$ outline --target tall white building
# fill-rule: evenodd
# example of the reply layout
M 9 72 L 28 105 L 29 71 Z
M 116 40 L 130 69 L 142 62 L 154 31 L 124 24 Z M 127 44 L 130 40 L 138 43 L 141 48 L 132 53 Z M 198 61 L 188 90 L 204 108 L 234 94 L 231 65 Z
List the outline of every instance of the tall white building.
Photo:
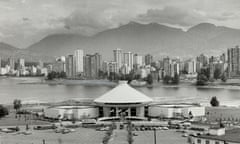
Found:
M 122 66 L 122 50 L 120 49 L 115 49 L 117 50 L 113 50 L 114 56 L 114 61 L 115 61 L 117 65 L 117 69 L 119 72 L 119 70 Z
M 83 50 L 78 49 L 78 50 L 75 51 L 74 56 L 75 54 L 76 66 L 76 72 L 77 74 L 82 73 L 83 73 L 84 68 L 83 63 L 84 63 L 83 60 L 84 54 Z
M 133 53 L 129 52 L 125 53 L 124 54 L 124 65 L 126 65 L 126 66 L 129 71 L 130 72 L 133 68 Z
M 19 64 L 20 68 L 21 68 L 25 67 L 25 60 L 21 58 L 20 60 L 19 58 Z
M 196 73 L 196 61 L 192 59 L 193 60 L 189 60 L 187 63 L 187 70 L 188 74 L 192 74 Z
M 133 63 L 136 68 L 138 68 L 142 66 L 143 66 L 143 56 L 136 54 L 135 53 Z

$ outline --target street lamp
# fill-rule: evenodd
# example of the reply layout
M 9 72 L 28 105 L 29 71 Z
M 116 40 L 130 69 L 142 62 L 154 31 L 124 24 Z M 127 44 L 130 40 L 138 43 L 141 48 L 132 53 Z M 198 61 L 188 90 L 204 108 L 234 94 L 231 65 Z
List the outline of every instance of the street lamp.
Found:
M 156 144 L 156 129 L 154 129 L 154 144 Z

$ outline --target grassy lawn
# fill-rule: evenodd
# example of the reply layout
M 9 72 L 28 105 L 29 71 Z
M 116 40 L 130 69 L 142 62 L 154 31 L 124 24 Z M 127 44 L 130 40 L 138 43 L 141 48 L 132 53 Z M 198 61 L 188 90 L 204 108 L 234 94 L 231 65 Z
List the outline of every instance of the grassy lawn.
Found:
M 15 112 L 14 110 L 10 110 L 9 115 L 8 115 L 5 117 L 0 119 L 0 126 L 16 126 L 29 124 L 30 125 L 38 125 L 51 124 L 48 122 L 39 120 L 35 120 L 34 121 L 33 116 L 29 115 L 26 115 L 26 117 L 23 115 L 20 116 L 22 117 L 16 118 L 15 115 L 16 117 Z
M 52 130 L 38 130 L 40 131 L 34 130 L 32 134 L 33 135 L 26 135 L 18 134 L 20 135 L 12 134 L 1 134 L 2 143 L 7 144 L 42 144 L 44 139 L 46 144 L 101 144 L 102 140 L 104 136 L 104 132 L 100 131 L 97 131 L 93 129 L 81 128 L 79 128 L 74 132 L 66 134 L 56 133 Z

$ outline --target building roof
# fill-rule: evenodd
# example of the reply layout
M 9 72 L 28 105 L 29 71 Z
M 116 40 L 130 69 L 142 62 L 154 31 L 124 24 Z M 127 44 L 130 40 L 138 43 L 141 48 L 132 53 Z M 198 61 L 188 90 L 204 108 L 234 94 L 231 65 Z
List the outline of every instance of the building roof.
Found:
M 203 107 L 198 104 L 194 103 L 153 103 L 149 106 L 157 107 L 168 108 L 183 108 L 198 107 Z
M 94 100 L 94 102 L 99 103 L 118 104 L 125 104 L 130 103 L 128 104 L 135 103 L 149 103 L 153 101 L 152 99 L 140 92 L 136 90 L 127 84 L 125 83 L 121 83 L 116 87 L 111 90 L 98 98 Z
M 227 130 L 226 131 L 225 135 L 220 136 L 212 135 L 207 135 L 207 134 L 196 136 L 198 138 L 208 139 L 212 140 L 225 141 L 229 142 L 240 143 L 240 128 L 235 128 L 237 129 Z

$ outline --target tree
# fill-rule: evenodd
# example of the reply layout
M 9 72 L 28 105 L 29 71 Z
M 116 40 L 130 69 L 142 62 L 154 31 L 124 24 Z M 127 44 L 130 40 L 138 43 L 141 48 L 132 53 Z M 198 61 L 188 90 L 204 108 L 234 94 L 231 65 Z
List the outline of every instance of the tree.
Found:
M 60 71 L 59 77 L 62 78 L 66 78 L 67 76 L 66 77 L 66 72 L 62 71 L 61 73 Z
M 47 78 L 48 80 L 52 80 L 56 78 L 66 78 L 66 73 L 62 71 L 63 72 L 57 72 L 53 71 L 49 73 L 48 72 Z
M 221 80 L 224 82 L 228 81 L 227 80 L 227 76 L 225 72 L 224 72 L 221 77 Z
M 153 82 L 153 78 L 151 74 L 148 74 L 147 76 L 147 80 L 146 78 L 147 83 L 151 85 Z
M 190 111 L 189 114 L 189 118 L 191 118 L 192 120 L 193 116 L 192 111 Z
M 15 99 L 13 103 L 14 107 L 14 108 L 16 111 L 16 112 L 22 107 L 21 100 Z
M 167 75 L 165 77 L 164 75 L 163 82 L 164 83 L 169 84 L 172 79 L 171 76 Z
M 221 76 L 221 70 L 218 68 L 217 67 L 214 71 L 214 79 L 219 79 Z
M 196 85 L 206 85 L 208 81 L 208 79 L 206 75 L 199 73 L 198 72 Z
M 141 79 L 141 75 L 140 74 L 136 74 L 134 77 L 134 79 L 138 80 Z
M 110 72 L 109 75 L 108 79 L 111 81 L 115 80 L 119 80 L 120 77 L 118 73 L 114 72 Z
M 172 79 L 172 83 L 174 84 L 178 84 L 179 82 L 179 75 L 176 73 L 175 73 L 173 78 Z
M 220 106 L 219 105 L 219 102 L 216 96 L 214 96 L 212 97 L 210 102 L 211 106 L 216 107 Z
M 209 81 L 210 75 L 210 68 L 209 67 L 207 68 L 202 68 L 200 73 L 206 76 L 206 77 Z
M 8 109 L 5 107 L 1 105 L 0 106 L 0 118 L 1 118 L 9 114 Z
M 47 78 L 49 80 L 54 80 L 52 79 L 56 78 L 56 72 L 52 71 L 53 72 L 48 73 Z

